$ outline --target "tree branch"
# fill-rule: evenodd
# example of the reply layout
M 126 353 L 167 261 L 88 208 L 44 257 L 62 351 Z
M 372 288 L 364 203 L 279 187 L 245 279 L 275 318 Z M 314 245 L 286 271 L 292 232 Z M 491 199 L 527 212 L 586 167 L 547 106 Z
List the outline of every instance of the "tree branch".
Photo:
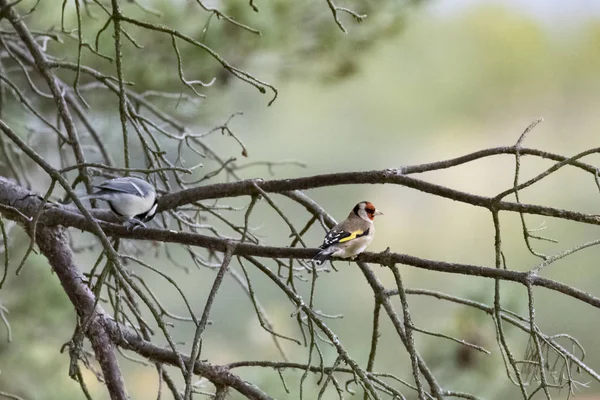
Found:
M 111 399 L 116 400 L 129 400 L 125 386 L 114 349 L 113 341 L 103 322 L 104 311 L 99 307 L 95 308 L 95 298 L 90 288 L 84 284 L 85 278 L 80 274 L 74 261 L 72 252 L 67 239 L 62 228 L 50 228 L 41 226 L 37 228 L 36 242 L 41 252 L 48 260 L 53 270 L 57 275 L 64 289 L 75 308 L 81 321 L 90 321 L 87 328 L 84 332 L 91 343 L 97 359 L 100 364 Z
M 259 194 L 255 185 L 267 193 L 283 193 L 296 190 L 304 190 L 342 185 L 371 184 L 393 184 L 407 187 L 452 200 L 485 208 L 490 210 L 494 208 L 503 211 L 508 211 L 547 216 L 591 224 L 600 225 L 600 217 L 573 211 L 537 205 L 503 201 L 499 201 L 493 197 L 481 196 L 460 191 L 407 176 L 402 174 L 402 170 L 394 170 L 389 169 L 358 172 L 348 172 L 318 175 L 293 179 L 287 179 L 263 181 L 250 179 L 231 183 L 225 183 L 209 185 L 188 189 L 165 195 L 159 201 L 158 212 L 160 212 L 202 200 L 234 197 Z
M 386 265 L 397 263 L 434 271 L 507 280 L 525 285 L 529 279 L 532 285 L 542 287 L 562 293 L 587 303 L 600 309 L 600 299 L 583 291 L 550 279 L 530 273 L 482 266 L 425 259 L 409 255 L 384 251 L 380 253 L 365 252 L 358 257 L 356 261 Z M 124 226 L 100 222 L 101 227 L 106 235 L 121 238 L 176 243 L 202 247 L 213 251 L 226 252 L 231 240 L 194 233 L 147 228 L 139 228 L 133 231 Z M 319 249 L 302 248 L 276 247 L 234 242 L 236 244 L 233 255 L 273 258 L 312 259 Z M 32 216 L 37 212 L 41 200 L 30 192 L 0 177 L 0 204 L 5 204 L 13 207 L 23 215 Z M 84 216 L 56 207 L 50 207 L 40 216 L 39 223 L 47 225 L 60 225 L 73 227 L 84 231 L 93 232 L 91 224 Z M 8 209 L 0 209 L 4 215 L 21 223 L 24 222 L 22 216 Z M 16 190 L 21 196 L 2 196 L 11 190 Z M 28 199 L 17 204 L 10 204 L 14 201 L 24 197 Z
M 189 366 L 190 358 L 182 354 L 176 354 L 171 350 L 158 347 L 143 339 L 126 327 L 120 326 L 106 314 L 102 308 L 97 306 L 94 314 L 91 318 L 86 334 L 92 344 L 103 371 L 108 389 L 112 399 L 128 399 L 116 357 L 114 353 L 114 345 L 134 351 L 149 359 L 174 366 L 178 365 L 178 356 L 182 358 L 185 364 Z M 66 236 L 61 228 L 39 227 L 36 241 L 43 255 L 47 257 L 52 267 L 80 317 L 84 321 L 92 315 L 96 301 L 92 290 L 85 284 L 86 280 L 75 264 Z M 192 364 L 194 373 L 205 377 L 216 385 L 221 386 L 229 386 L 251 399 L 266 400 L 272 399 L 254 386 L 228 371 L 226 367 L 215 366 L 205 362 L 196 361 Z
M 13 8 L 8 0 L 0 0 L 0 9 L 2 9 L 2 13 L 10 22 L 29 51 L 35 62 L 37 69 L 46 82 L 52 94 L 59 115 L 62 120 L 67 131 L 74 154 L 78 164 L 85 164 L 85 158 L 75 125 L 69 110 L 64 96 L 59 84 L 60 82 L 52 72 L 48 65 L 45 53 L 40 48 L 23 20 Z M 90 193 L 92 189 L 90 178 L 86 167 L 82 165 L 79 170 L 87 189 Z
M 598 216 L 544 206 L 503 201 L 496 197 L 481 196 L 459 191 L 411 177 L 406 174 L 438 170 L 496 154 L 515 154 L 514 146 L 486 150 L 461 157 L 436 163 L 405 167 L 399 170 L 367 171 L 319 175 L 295 179 L 269 180 L 249 180 L 199 187 L 165 195 L 160 199 L 159 208 L 164 211 L 206 199 L 277 193 L 288 197 L 307 209 L 312 215 L 331 227 L 335 222 L 321 207 L 299 190 L 346 184 L 392 184 L 405 186 L 431 194 L 485 208 L 495 213 L 501 210 L 549 216 L 596 225 L 600 224 Z M 98 234 L 98 226 L 107 237 L 172 243 L 205 248 L 212 252 L 221 252 L 243 257 L 258 265 L 254 257 L 277 259 L 310 259 L 317 253 L 318 249 L 310 249 L 259 245 L 227 238 L 208 236 L 193 232 L 143 228 L 132 231 L 123 226 L 89 219 L 91 214 L 94 218 L 116 221 L 111 212 L 94 210 L 83 217 L 78 209 L 57 204 L 45 204 L 41 197 L 0 177 L 0 212 L 8 218 L 14 220 L 29 229 L 33 217 L 42 226 L 36 236 L 37 240 L 60 241 L 64 235 L 61 227 L 71 227 Z M 268 395 L 229 372 L 227 368 L 196 361 L 197 348 L 191 359 L 173 349 L 161 349 L 117 323 L 98 309 L 85 331 L 100 362 L 112 397 L 122 399 L 126 394 L 114 352 L 114 345 L 131 350 L 156 362 L 178 366 L 182 363 L 191 366 L 187 371 L 204 376 L 219 388 L 232 387 L 249 398 L 268 399 Z M 600 298 L 564 284 L 537 275 L 537 269 L 526 272 L 476 265 L 430 260 L 392 252 L 388 250 L 381 253 L 363 253 L 356 259 L 378 301 L 383 307 L 403 343 L 407 344 L 408 321 L 402 322 L 392 304 L 386 291 L 366 262 L 387 266 L 397 263 L 434 271 L 490 278 L 500 281 L 514 281 L 527 287 L 538 286 L 559 292 L 600 308 Z M 367 371 L 363 371 L 308 305 L 277 276 L 264 266 L 268 275 L 335 345 L 340 355 L 360 378 L 360 384 L 376 397 L 376 390 L 388 390 Z M 93 308 L 83 309 L 77 303 L 77 290 L 89 290 L 80 278 L 78 287 L 75 283 L 68 289 L 58 271 L 60 262 L 70 250 L 65 243 L 59 245 L 37 244 L 51 262 L 80 316 L 91 315 Z M 595 148 L 570 158 L 531 149 L 518 149 L 520 155 L 528 154 L 559 162 L 535 179 L 535 183 L 564 165 L 572 165 L 596 176 L 596 168 L 576 160 L 585 155 L 595 153 Z M 415 378 L 420 372 L 429 385 L 430 395 L 438 398 L 445 396 L 473 396 L 443 390 L 413 345 L 406 347 L 415 364 Z M 32 157 L 67 190 L 66 180 L 33 152 Z M 24 146 L 9 128 L 0 122 L 0 126 L 8 136 L 20 146 Z M 192 392 L 188 375 L 188 395 Z M 92 302 L 92 308 L 96 299 L 90 291 Z M 62 253 L 60 257 L 51 251 Z M 429 395 L 422 392 L 421 397 Z

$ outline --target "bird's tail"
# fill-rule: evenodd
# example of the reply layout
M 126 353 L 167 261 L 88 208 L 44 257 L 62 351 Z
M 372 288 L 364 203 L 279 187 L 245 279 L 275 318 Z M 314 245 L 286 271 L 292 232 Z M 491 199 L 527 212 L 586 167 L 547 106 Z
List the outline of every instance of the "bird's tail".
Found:
M 93 199 L 106 200 L 106 194 L 102 193 L 91 193 L 93 194 L 82 195 L 84 196 L 79 196 L 79 199 L 82 200 L 89 200 Z
M 79 199 L 82 200 L 88 200 L 96 198 L 94 195 L 95 194 L 88 194 L 90 195 L 79 196 Z
M 322 250 L 318 253 L 318 254 L 314 256 L 312 260 L 316 262 L 317 265 L 320 265 L 327 260 L 331 258 L 332 250 L 327 248 Z

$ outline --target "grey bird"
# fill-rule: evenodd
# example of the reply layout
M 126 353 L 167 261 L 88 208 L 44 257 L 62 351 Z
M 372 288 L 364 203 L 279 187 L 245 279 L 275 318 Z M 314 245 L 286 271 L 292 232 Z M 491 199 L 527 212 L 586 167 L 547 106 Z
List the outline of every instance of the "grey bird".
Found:
M 121 177 L 108 180 L 98 185 L 93 185 L 98 191 L 94 193 L 80 197 L 80 200 L 91 199 L 97 199 L 107 202 L 113 213 L 119 217 L 127 220 L 130 225 L 137 225 L 146 226 L 144 222 L 148 222 L 155 216 L 158 202 L 155 188 L 150 184 L 142 179 L 133 177 Z

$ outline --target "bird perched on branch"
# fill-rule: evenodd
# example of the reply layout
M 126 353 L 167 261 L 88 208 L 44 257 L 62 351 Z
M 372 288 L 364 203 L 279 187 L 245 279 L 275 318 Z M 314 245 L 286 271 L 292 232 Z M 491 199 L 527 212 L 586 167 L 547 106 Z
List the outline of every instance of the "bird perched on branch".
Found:
M 320 247 L 321 251 L 312 259 L 319 265 L 332 257 L 348 258 L 353 259 L 359 254 L 363 252 L 368 245 L 372 242 L 374 235 L 374 225 L 373 223 L 375 216 L 384 214 L 375 208 L 373 204 L 367 201 L 363 201 L 356 205 L 345 220 L 333 227 L 326 235 L 323 243 Z
M 89 199 L 96 199 L 106 201 L 113 213 L 119 217 L 127 220 L 129 224 L 145 226 L 144 222 L 150 221 L 155 215 L 158 203 L 155 188 L 150 184 L 142 179 L 133 177 L 121 177 L 108 180 L 99 185 L 93 185 L 100 191 L 80 197 L 80 200 Z

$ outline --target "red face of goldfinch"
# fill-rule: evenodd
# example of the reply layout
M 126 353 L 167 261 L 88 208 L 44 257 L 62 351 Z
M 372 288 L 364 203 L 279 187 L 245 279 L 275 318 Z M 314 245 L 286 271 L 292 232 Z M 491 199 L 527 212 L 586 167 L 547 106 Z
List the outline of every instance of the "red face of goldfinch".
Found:
M 353 212 L 361 218 L 366 219 L 373 221 L 376 215 L 383 215 L 383 213 L 377 210 L 373 204 L 367 201 L 364 201 L 359 203 L 354 207 Z

